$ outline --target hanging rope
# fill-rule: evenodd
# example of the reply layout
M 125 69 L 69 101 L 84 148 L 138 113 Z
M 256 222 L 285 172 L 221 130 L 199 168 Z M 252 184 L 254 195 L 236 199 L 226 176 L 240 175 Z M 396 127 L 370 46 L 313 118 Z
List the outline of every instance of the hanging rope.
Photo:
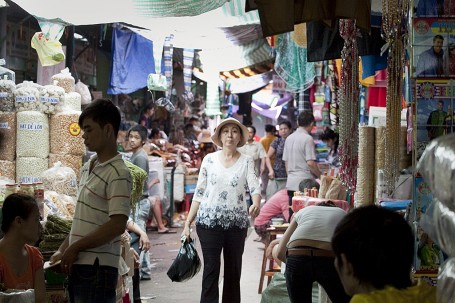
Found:
M 358 152 L 359 97 L 359 86 L 358 71 L 359 59 L 356 41 L 358 31 L 353 20 L 343 19 L 340 22 L 340 34 L 344 41 L 344 46 L 341 54 L 342 58 L 341 79 L 341 87 L 338 98 L 339 110 L 340 133 L 339 138 L 340 142 L 339 146 L 340 164 L 341 162 L 340 173 L 341 181 L 347 186 L 351 194 L 355 192 L 357 180 Z
M 383 11 L 383 18 L 382 22 L 383 36 L 388 46 L 387 83 L 386 106 L 386 124 L 385 147 L 384 180 L 386 184 L 389 195 L 392 195 L 395 188 L 395 184 L 399 177 L 400 149 L 400 137 L 401 115 L 402 106 L 401 101 L 403 80 L 404 52 L 405 46 L 403 42 L 405 37 L 403 31 L 406 26 L 403 22 L 407 13 L 409 4 L 407 0 L 390 0 L 386 1 L 382 1 Z

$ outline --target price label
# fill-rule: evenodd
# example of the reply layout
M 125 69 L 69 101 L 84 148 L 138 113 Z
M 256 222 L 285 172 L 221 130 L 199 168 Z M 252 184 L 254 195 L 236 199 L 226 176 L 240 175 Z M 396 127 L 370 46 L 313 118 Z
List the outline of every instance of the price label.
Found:
M 36 97 L 34 96 L 16 96 L 16 101 L 17 103 L 34 102 L 36 101 Z
M 41 178 L 34 176 L 23 176 L 20 178 L 20 182 L 23 183 L 34 183 L 41 182 Z
M 9 93 L 5 92 L 0 92 L 0 98 L 5 98 L 9 96 Z
M 0 123 L 0 129 L 10 129 L 9 124 L 8 122 L 2 122 L 4 123 Z
M 38 131 L 42 131 L 44 129 L 44 125 L 41 123 L 19 123 L 19 130 L 23 130 Z
M 60 99 L 55 97 L 40 97 L 40 101 L 44 103 L 48 103 L 55 104 L 59 103 Z

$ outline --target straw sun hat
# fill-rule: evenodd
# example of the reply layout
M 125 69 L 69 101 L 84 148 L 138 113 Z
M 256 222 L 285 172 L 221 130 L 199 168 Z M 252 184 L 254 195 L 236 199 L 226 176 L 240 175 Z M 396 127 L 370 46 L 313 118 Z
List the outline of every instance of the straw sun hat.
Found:
M 238 147 L 239 147 L 243 146 L 246 142 L 248 138 L 249 135 L 247 127 L 240 123 L 237 119 L 232 118 L 228 118 L 224 120 L 216 127 L 214 135 L 211 136 L 213 142 L 220 147 L 224 146 L 223 145 L 220 139 L 220 132 L 222 128 L 226 125 L 230 124 L 234 124 L 239 127 L 240 131 L 241 129 L 242 137 L 238 145 Z

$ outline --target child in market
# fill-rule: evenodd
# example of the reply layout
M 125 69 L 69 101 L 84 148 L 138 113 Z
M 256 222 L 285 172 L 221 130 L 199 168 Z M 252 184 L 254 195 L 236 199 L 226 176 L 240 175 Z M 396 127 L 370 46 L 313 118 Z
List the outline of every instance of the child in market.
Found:
M 35 295 L 35 302 L 45 302 L 45 283 L 43 267 L 43 257 L 39 250 L 34 246 L 39 239 L 42 229 L 40 222 L 40 216 L 37 204 L 33 197 L 24 194 L 16 193 L 6 197 L 2 209 L 2 217 L 1 228 L 4 233 L 4 237 L 0 241 L 0 283 L 7 289 L 34 289 Z
M 335 230 L 332 240 L 332 247 L 336 256 L 335 266 L 347 294 L 353 296 L 350 303 L 428 303 L 436 302 L 436 288 L 423 283 L 415 286 L 411 279 L 411 270 L 414 254 L 414 237 L 410 226 L 401 215 L 389 210 L 375 206 L 358 207 L 341 220 Z

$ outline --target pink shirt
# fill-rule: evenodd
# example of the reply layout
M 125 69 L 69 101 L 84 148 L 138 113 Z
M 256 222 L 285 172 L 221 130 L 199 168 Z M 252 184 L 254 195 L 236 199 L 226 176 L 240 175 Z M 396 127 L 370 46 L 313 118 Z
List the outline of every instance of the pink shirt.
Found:
M 254 225 L 258 226 L 267 224 L 270 220 L 272 218 L 280 214 L 284 216 L 286 221 L 288 221 L 289 215 L 289 198 L 286 189 L 282 189 L 274 194 L 264 205 L 261 209 L 258 216 L 255 220 Z

